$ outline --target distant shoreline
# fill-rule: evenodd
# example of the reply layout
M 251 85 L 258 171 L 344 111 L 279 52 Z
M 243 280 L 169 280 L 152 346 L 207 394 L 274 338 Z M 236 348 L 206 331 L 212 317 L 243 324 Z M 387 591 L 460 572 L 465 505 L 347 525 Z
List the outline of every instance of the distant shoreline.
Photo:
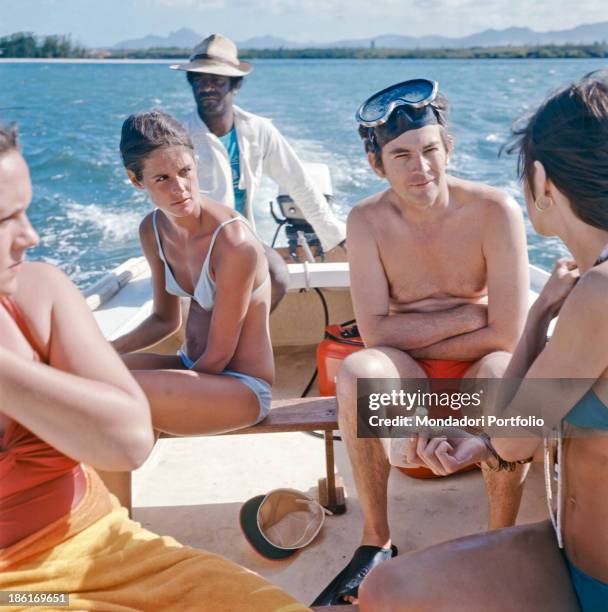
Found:
M 420 59 L 426 60 L 441 59 L 449 60 L 522 59 L 608 59 L 608 42 L 585 45 L 545 45 L 423 49 L 361 48 L 242 49 L 239 54 L 242 59 L 319 60 L 327 59 L 340 60 L 367 60 Z M 71 54 L 68 47 L 64 50 L 48 53 L 49 57 L 44 57 L 44 48 L 35 48 L 27 57 L 23 55 L 21 47 L 13 46 L 11 53 L 20 57 L 0 56 L 0 63 L 17 62 L 96 63 L 174 63 L 186 61 L 191 50 L 182 48 L 112 49 L 86 50 L 82 48 Z
M 245 59 L 264 60 L 304 60 L 317 61 L 321 60 L 342 61 L 346 60 L 367 61 L 419 60 L 476 61 L 507 60 L 511 61 L 524 60 L 555 60 L 559 59 L 578 60 L 608 58 L 608 54 L 604 56 L 583 56 L 519 57 L 492 57 L 488 56 L 480 57 L 262 57 L 240 56 Z M 170 65 L 187 61 L 188 58 L 105 58 L 0 58 L 0 64 L 61 64 L 116 65 L 159 64 Z
M 238 53 L 242 59 L 356 59 L 460 59 L 608 59 L 608 42 L 603 35 L 601 39 L 591 43 L 568 43 L 560 44 L 542 43 L 500 44 L 464 47 L 440 46 L 432 48 L 411 47 L 401 48 L 376 46 L 373 40 L 368 46 L 353 46 L 247 48 L 245 43 Z M 189 57 L 192 50 L 179 45 L 136 48 L 101 47 L 87 48 L 72 41 L 70 35 L 57 35 L 37 36 L 31 32 L 17 32 L 0 38 L 0 61 L 43 61 L 50 59 L 58 62 L 77 63 L 123 63 L 131 61 L 146 62 L 177 62 Z
M 148 59 L 130 58 L 49 58 L 9 58 L 0 57 L 0 64 L 5 63 L 45 63 L 68 64 L 172 64 L 177 63 L 175 59 L 152 58 Z M 187 57 L 183 59 L 187 62 Z
M 245 59 L 409 59 L 476 59 L 575 59 L 608 58 L 608 44 L 604 42 L 582 45 L 538 45 L 471 47 L 467 48 L 416 48 L 404 49 L 372 47 L 366 48 L 335 48 L 277 49 L 241 50 L 240 55 Z M 156 53 L 154 49 L 147 49 L 146 54 Z

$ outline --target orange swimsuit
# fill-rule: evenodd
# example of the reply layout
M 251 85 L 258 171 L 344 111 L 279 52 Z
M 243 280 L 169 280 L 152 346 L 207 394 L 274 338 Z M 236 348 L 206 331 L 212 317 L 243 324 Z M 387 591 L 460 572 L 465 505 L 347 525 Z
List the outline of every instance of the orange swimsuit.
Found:
M 83 497 L 86 487 L 86 477 L 83 469 L 78 462 L 64 455 L 16 422 L 12 420 L 0 438 L 0 550 L 5 548 L 30 535 L 67 514 Z M 13 300 L 0 295 L 0 304 L 11 316 L 33 349 L 33 360 L 44 361 L 43 355 Z

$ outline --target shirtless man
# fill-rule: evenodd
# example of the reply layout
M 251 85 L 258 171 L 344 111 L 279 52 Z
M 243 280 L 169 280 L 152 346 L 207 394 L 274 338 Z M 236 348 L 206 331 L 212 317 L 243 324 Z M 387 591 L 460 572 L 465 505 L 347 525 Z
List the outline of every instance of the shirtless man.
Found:
M 387 486 L 390 465 L 380 438 L 357 438 L 357 378 L 494 378 L 502 376 L 521 333 L 526 315 L 528 283 L 526 239 L 522 214 L 516 202 L 497 189 L 446 175 L 446 167 L 451 151 L 451 140 L 446 128 L 447 105 L 433 81 L 418 79 L 395 85 L 373 96 L 360 107 L 357 117 L 370 164 L 375 173 L 387 180 L 390 188 L 359 203 L 348 216 L 347 230 L 352 298 L 358 326 L 366 348 L 347 357 L 337 378 L 340 430 L 347 448 L 364 517 L 363 538 L 351 562 L 328 586 L 312 605 L 326 605 L 355 600 L 359 583 L 372 567 L 396 554 L 391 542 L 387 514 Z M 521 497 L 524 466 L 512 473 L 484 471 L 489 497 L 489 527 L 496 528 L 514 524 Z

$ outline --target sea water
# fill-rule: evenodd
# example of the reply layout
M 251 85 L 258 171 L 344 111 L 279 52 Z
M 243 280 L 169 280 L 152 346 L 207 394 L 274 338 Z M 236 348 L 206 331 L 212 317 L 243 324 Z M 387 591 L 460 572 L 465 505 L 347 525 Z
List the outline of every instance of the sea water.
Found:
M 83 289 L 127 258 L 140 254 L 137 225 L 151 206 L 144 193 L 133 188 L 128 181 L 118 153 L 121 123 L 129 114 L 157 107 L 182 118 L 195 107 L 184 73 L 172 71 L 166 62 L 130 63 L 22 63 L 0 62 L 0 122 L 18 122 L 24 151 L 32 173 L 34 196 L 29 214 L 42 239 L 30 257 L 55 262 Z M 511 122 L 531 111 L 552 90 L 606 64 L 604 60 L 255 60 L 253 73 L 246 78 L 236 100 L 245 109 L 271 118 L 304 161 L 328 163 L 332 174 L 336 213 L 343 218 L 357 201 L 383 188 L 383 183 L 370 171 L 357 134 L 354 114 L 359 104 L 370 94 L 392 83 L 416 77 L 436 79 L 451 105 L 450 122 L 456 144 L 449 168 L 455 176 L 486 182 L 513 195 L 523 208 L 522 190 L 517 178 L 515 157 L 497 154 L 509 137 Z M 566 251 L 557 239 L 537 237 L 527 220 L 530 261 L 546 269 Z M 265 180 L 256 203 L 256 217 L 259 233 L 269 241 L 276 227 L 269 213 L 269 202 L 276 193 L 276 186 Z

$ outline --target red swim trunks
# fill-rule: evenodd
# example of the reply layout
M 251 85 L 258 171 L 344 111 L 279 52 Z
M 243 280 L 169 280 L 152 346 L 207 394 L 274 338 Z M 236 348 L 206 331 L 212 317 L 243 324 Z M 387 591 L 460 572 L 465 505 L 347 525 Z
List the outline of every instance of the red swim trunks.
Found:
M 469 369 L 476 362 L 470 361 L 423 359 L 416 362 L 424 369 L 426 376 L 430 379 L 429 388 L 429 392 L 440 393 L 454 393 L 460 391 L 460 380 Z M 456 416 L 461 411 L 454 411 L 448 406 L 436 406 L 431 408 L 430 415 L 436 417 L 444 417 L 450 414 Z
M 418 359 L 417 362 L 424 370 L 428 378 L 433 379 L 437 378 L 458 379 L 462 378 L 466 372 L 475 362 L 471 361 L 445 360 L 431 359 Z
M 437 393 L 450 393 L 459 391 L 460 385 L 459 381 L 472 366 L 475 362 L 469 361 L 424 359 L 417 360 L 417 362 L 422 368 L 427 376 L 430 380 L 429 391 Z M 425 479 L 438 477 L 431 470 L 425 467 L 398 467 L 399 470 L 411 477 Z M 430 416 L 439 417 L 444 417 L 450 415 L 458 416 L 461 410 L 452 410 L 451 407 L 437 406 L 431 406 L 429 412 Z M 477 467 L 475 466 L 470 466 L 460 471 L 468 471 Z

